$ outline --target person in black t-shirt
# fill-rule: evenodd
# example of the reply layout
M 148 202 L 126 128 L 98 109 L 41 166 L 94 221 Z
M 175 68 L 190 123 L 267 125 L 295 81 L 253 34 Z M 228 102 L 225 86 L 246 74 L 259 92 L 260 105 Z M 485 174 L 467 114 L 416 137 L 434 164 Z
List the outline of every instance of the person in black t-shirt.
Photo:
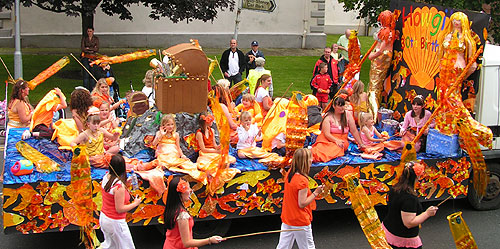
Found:
M 422 206 L 419 201 L 414 188 L 418 177 L 424 172 L 424 166 L 420 164 L 412 162 L 406 163 L 402 174 L 398 181 L 389 192 L 388 212 L 382 224 L 386 235 L 387 242 L 394 248 L 422 248 L 422 242 L 418 235 L 419 231 L 419 226 L 430 217 L 435 215 L 438 209 L 436 206 L 431 206 L 423 212 Z

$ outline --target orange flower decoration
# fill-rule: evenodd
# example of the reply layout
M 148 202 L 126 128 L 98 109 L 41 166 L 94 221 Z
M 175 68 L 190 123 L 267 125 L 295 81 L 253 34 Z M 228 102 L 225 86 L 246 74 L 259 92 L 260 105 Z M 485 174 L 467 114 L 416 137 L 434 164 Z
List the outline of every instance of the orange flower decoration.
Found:
M 176 189 L 178 191 L 176 192 L 182 193 L 186 193 L 184 192 L 190 191 L 190 187 L 188 182 L 187 182 L 182 179 L 180 179 Z
M 207 114 L 209 115 L 202 115 L 201 114 L 200 119 L 203 119 L 206 123 L 210 123 L 214 121 L 214 119 L 215 119 L 213 115 Z

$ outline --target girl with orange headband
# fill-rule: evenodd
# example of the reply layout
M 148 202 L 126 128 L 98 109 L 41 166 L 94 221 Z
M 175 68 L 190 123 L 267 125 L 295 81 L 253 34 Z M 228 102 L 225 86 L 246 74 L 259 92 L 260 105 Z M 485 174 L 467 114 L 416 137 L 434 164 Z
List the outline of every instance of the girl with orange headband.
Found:
M 213 128 L 211 128 L 214 122 L 214 116 L 206 113 L 202 113 L 199 119 L 199 123 L 200 129 L 197 130 L 196 135 L 196 140 L 198 145 L 199 151 L 199 156 L 196 163 L 198 165 L 198 169 L 214 176 L 216 172 L 214 169 L 218 166 L 218 163 L 212 163 L 215 162 L 219 162 L 221 157 L 221 146 L 216 142 L 214 134 L 215 132 Z M 236 162 L 236 158 L 232 156 L 228 155 L 226 162 L 227 167 L 224 171 L 224 175 L 231 177 L 227 179 L 232 179 L 236 174 L 240 172 L 237 168 L 229 168 L 229 164 L 233 164 Z
M 193 239 L 192 232 L 192 228 L 194 224 L 194 220 L 187 210 L 185 204 L 190 201 L 190 195 L 192 194 L 192 190 L 189 185 L 190 184 L 179 177 L 174 177 L 168 185 L 166 206 L 164 212 L 164 223 L 166 230 L 166 238 L 162 249 L 174 249 L 195 248 L 207 245 L 220 243 L 224 239 L 219 236 L 213 236 L 203 239 Z

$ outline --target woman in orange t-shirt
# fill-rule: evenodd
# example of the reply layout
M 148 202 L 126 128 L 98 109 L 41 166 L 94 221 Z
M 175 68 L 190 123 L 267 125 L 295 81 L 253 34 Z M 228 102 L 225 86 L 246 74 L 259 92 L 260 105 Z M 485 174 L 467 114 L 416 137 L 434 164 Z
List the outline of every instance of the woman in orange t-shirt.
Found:
M 291 248 L 296 240 L 299 249 L 308 248 L 315 248 L 313 239 L 311 223 L 312 221 L 312 210 L 316 209 L 315 197 L 323 192 L 324 186 L 320 186 L 313 192 L 310 191 L 307 177 L 312 163 L 312 156 L 310 150 L 302 148 L 295 151 L 290 170 L 286 174 L 285 179 L 283 205 L 281 217 L 282 221 L 281 230 L 296 229 L 303 229 L 299 231 L 281 232 L 279 243 L 276 249 L 287 248 Z

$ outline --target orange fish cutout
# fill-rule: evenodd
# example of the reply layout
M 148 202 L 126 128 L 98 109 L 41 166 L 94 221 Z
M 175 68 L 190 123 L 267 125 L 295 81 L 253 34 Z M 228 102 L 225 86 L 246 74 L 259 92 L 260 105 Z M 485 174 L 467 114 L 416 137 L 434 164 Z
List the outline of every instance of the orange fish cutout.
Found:
M 9 213 L 4 211 L 3 214 L 3 222 L 4 228 L 18 225 L 24 222 L 24 220 L 25 220 L 23 216 L 13 213 Z
M 331 193 L 332 191 L 335 192 L 335 188 L 337 187 L 337 184 L 335 184 L 329 181 L 325 181 L 327 182 L 323 182 L 324 186 L 323 192 L 321 193 L 315 198 L 316 200 L 325 199 L 326 202 L 330 204 L 333 204 L 337 202 L 337 200 L 332 197 Z
M 393 91 L 391 95 L 388 100 L 388 103 L 387 103 L 390 108 L 390 109 L 394 110 L 403 99 L 403 98 L 397 91 Z
M 383 194 L 382 195 L 378 193 L 376 193 L 368 195 L 368 199 L 369 198 L 371 202 L 374 206 L 378 204 L 387 205 L 387 193 Z
M 370 195 L 371 194 L 380 193 L 384 193 L 389 191 L 389 187 L 384 183 L 376 179 L 368 180 L 363 179 L 359 179 L 360 182 L 363 187 L 368 187 Z
M 50 226 L 51 229 L 59 228 L 59 231 L 62 232 L 64 228 L 65 227 L 69 225 L 70 223 L 68 219 L 64 217 L 62 210 L 59 210 L 57 213 L 53 214 L 52 215 L 53 218 L 52 223 Z
M 372 163 L 367 166 L 363 167 L 360 171 L 361 171 L 361 173 L 365 174 L 365 178 L 368 179 L 373 179 L 381 172 L 374 167 L 374 163 Z
M 406 90 L 405 93 L 405 100 L 406 100 L 411 103 L 413 100 L 417 95 L 416 91 L 413 89 L 409 90 L 411 91 Z
M 260 181 L 257 185 L 257 189 L 256 193 L 258 193 L 262 192 L 269 195 L 270 196 L 275 193 L 279 193 L 277 192 L 281 191 L 281 185 L 277 184 L 274 179 L 271 178 L 262 183 Z
M 232 207 L 227 203 L 232 202 L 236 202 L 240 197 L 238 193 L 233 193 L 217 198 L 218 205 L 219 205 L 221 209 L 232 213 L 236 211 L 239 208 Z
M 225 217 L 227 215 L 224 215 L 218 212 L 216 207 L 218 203 L 216 199 L 210 196 L 207 196 L 205 200 L 205 204 L 202 207 L 199 213 L 198 217 L 201 218 L 205 218 L 209 216 L 213 216 L 216 219 L 221 219 Z
M 46 196 L 44 195 L 49 191 L 50 187 L 49 189 L 49 183 L 47 182 L 40 182 L 38 186 L 36 188 L 42 196 Z
M 353 173 L 357 175 L 359 178 L 360 172 L 359 166 L 355 167 L 349 166 L 350 165 L 345 165 L 344 167 L 337 171 L 336 175 L 338 178 L 342 178 L 347 174 Z
M 323 169 L 314 175 L 313 178 L 319 180 L 324 184 L 326 182 L 333 179 L 331 178 L 335 176 L 335 173 L 331 171 L 330 171 L 328 166 L 324 166 Z
M 45 205 L 50 205 L 58 203 L 62 206 L 64 207 L 66 202 L 67 202 L 64 198 L 64 193 L 66 190 L 66 186 L 62 185 L 61 186 L 58 182 L 54 182 L 54 183 L 45 197 L 44 202 Z
M 263 212 L 268 212 L 275 213 L 275 209 L 274 209 L 273 205 L 279 208 L 281 208 L 281 203 L 283 199 L 282 197 L 274 198 L 270 196 L 268 196 L 265 201 L 260 208 L 260 211 Z
M 378 177 L 377 179 L 381 181 L 382 182 L 384 182 L 389 179 L 393 176 L 394 176 L 396 172 L 396 167 L 398 166 L 395 166 L 387 164 L 380 164 L 382 165 L 377 165 L 376 167 L 378 170 L 388 172 L 382 176 L 384 177 Z M 387 184 L 390 185 L 392 184 Z
M 132 223 L 136 223 L 141 220 L 145 220 L 143 224 L 145 226 L 149 224 L 152 219 L 152 218 L 163 215 L 165 207 L 166 206 L 160 205 L 154 205 L 140 204 L 137 208 L 132 214 Z

